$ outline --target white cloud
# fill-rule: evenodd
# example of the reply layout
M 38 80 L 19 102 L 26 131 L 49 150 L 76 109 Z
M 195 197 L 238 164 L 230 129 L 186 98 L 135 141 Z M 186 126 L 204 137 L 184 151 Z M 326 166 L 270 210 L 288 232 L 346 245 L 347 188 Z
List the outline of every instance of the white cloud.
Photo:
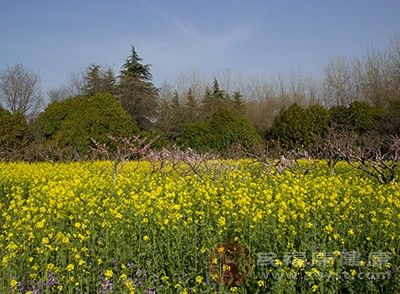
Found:
M 243 26 L 239 26 L 230 31 L 226 32 L 221 32 L 210 34 L 202 33 L 194 29 L 191 25 L 185 24 L 181 21 L 177 19 L 174 19 L 173 22 L 178 31 L 184 35 L 187 39 L 187 45 L 206 47 L 203 49 L 217 50 L 221 52 L 228 49 L 237 44 L 245 41 L 251 37 L 251 31 L 247 28 Z
M 150 1 L 138 0 L 136 1 L 146 9 L 150 11 L 159 18 L 161 18 L 165 23 L 173 26 L 179 34 L 183 35 L 184 39 L 184 43 L 183 45 L 192 49 L 200 46 L 204 50 L 218 50 L 220 53 L 230 48 L 235 45 L 248 39 L 251 37 L 251 32 L 246 26 L 238 26 L 230 31 L 218 32 L 212 34 L 206 33 L 192 27 L 191 23 L 186 23 L 175 17 L 170 16 L 167 12 Z
M 173 33 L 169 33 L 164 36 L 153 36 L 147 35 L 137 39 L 140 50 L 139 54 L 145 56 L 145 61 L 149 61 L 153 64 L 153 68 L 155 79 L 159 75 L 164 77 L 171 76 L 179 72 L 183 71 L 196 69 L 202 71 L 213 72 L 224 67 L 223 63 L 229 55 L 229 51 L 235 47 L 249 40 L 252 36 L 252 32 L 246 24 L 239 24 L 227 30 L 222 30 L 217 25 L 211 33 L 199 27 L 194 27 L 192 23 L 183 21 L 185 20 L 169 13 L 151 1 L 137 0 L 140 5 L 151 12 L 154 16 L 160 19 L 164 23 L 166 28 L 172 28 Z

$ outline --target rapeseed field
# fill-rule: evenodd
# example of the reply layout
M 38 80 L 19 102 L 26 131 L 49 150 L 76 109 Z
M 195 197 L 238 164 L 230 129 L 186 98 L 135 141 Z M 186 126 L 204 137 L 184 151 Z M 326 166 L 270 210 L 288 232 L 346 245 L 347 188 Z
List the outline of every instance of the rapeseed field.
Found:
M 225 168 L 196 172 L 183 165 L 179 167 L 166 166 L 157 170 L 148 162 L 131 162 L 123 166 L 114 183 L 111 162 L 47 163 L 0 163 L 0 293 L 334 293 L 346 291 L 350 293 L 400 292 L 399 270 L 400 230 L 400 183 L 383 185 L 351 168 L 346 163 L 339 163 L 334 174 L 330 173 L 324 162 L 312 162 L 313 166 L 309 173 L 264 171 L 263 167 L 246 160 L 221 162 Z

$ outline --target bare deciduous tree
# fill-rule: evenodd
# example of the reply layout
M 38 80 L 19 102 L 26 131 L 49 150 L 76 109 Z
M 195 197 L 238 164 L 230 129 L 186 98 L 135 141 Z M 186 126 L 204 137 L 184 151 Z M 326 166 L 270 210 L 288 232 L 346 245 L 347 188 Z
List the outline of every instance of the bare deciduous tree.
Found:
M 392 95 L 395 97 L 400 97 L 400 38 L 397 37 L 392 39 L 390 44 L 387 50 L 387 66 L 389 74 L 390 81 L 391 87 L 390 87 Z
M 338 57 L 330 60 L 330 61 L 325 68 L 324 72 L 325 76 L 324 83 L 324 90 L 325 106 L 342 105 L 348 106 L 352 101 L 357 100 L 354 94 L 354 87 L 352 77 L 353 79 L 352 67 L 347 60 L 343 57 Z
M 69 73 L 66 83 L 61 85 L 58 87 L 53 88 L 47 91 L 47 94 L 51 102 L 52 101 L 60 101 L 65 99 L 66 98 L 70 97 L 83 95 L 83 90 L 85 81 L 84 80 L 84 71 L 79 71 L 77 72 Z
M 207 85 L 206 79 L 200 73 L 196 71 L 188 71 L 186 72 L 181 72 L 177 74 L 175 80 L 173 84 L 173 91 L 177 92 L 179 96 L 183 97 L 187 92 L 190 87 L 193 95 L 197 100 L 201 100 L 205 89 Z
M 389 92 L 390 88 L 389 78 L 389 74 L 387 66 L 386 56 L 376 49 L 369 48 L 361 59 L 356 59 L 354 65 L 354 77 L 357 94 L 358 97 L 371 103 L 377 106 L 386 106 L 391 98 L 392 98 Z
M 397 135 L 386 139 L 375 136 L 361 136 L 353 132 L 342 132 L 332 136 L 331 136 L 328 143 L 331 151 L 335 153 L 347 162 L 353 167 L 376 179 L 381 183 L 389 183 L 396 180 L 396 170 L 399 165 L 400 159 L 400 139 Z
M 8 67 L 0 73 L 0 101 L 3 107 L 9 110 L 13 113 L 17 113 L 18 112 L 23 114 L 32 119 L 39 111 L 43 105 L 43 101 L 41 91 L 39 87 L 40 79 L 39 75 L 30 70 L 25 67 L 21 63 L 17 63 L 16 65 Z

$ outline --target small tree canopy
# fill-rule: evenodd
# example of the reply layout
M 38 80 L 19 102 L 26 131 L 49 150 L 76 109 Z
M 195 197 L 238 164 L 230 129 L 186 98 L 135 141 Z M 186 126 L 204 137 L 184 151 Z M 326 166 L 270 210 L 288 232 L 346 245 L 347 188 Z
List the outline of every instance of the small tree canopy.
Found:
M 26 118 L 23 114 L 17 112 L 13 114 L 6 110 L 0 107 L 0 126 L 1 124 L 0 133 L 0 151 L 5 152 L 11 149 L 15 151 L 29 143 L 30 139 L 30 133 L 28 124 Z
M 152 120 L 156 114 L 158 89 L 153 84 L 151 80 L 152 78 L 150 71 L 150 65 L 141 63 L 142 59 L 137 54 L 134 47 L 132 46 L 131 54 L 127 59 L 120 72 L 119 94 L 119 98 L 125 110 L 134 118 L 141 129 L 149 129 L 153 123 Z
M 301 148 L 307 146 L 310 142 L 310 121 L 308 116 L 306 110 L 297 104 L 293 104 L 293 105 L 286 109 L 282 110 L 275 119 L 270 133 L 271 133 L 273 137 L 277 139 L 282 143 L 285 148 L 292 149 Z
M 225 152 L 234 145 L 239 145 L 246 149 L 251 149 L 262 141 L 254 126 L 246 119 L 233 113 L 226 108 L 221 108 L 216 112 L 215 112 L 210 120 L 199 121 L 187 124 L 184 129 L 181 136 L 178 141 L 181 145 L 195 149 L 199 151 L 207 151 L 212 150 L 214 151 Z
M 45 141 L 55 144 L 61 147 L 69 146 L 74 148 L 79 152 L 83 153 L 88 152 L 91 139 L 101 143 L 107 143 L 107 135 L 120 136 L 129 136 L 138 130 L 136 125 L 129 115 L 126 113 L 117 99 L 110 94 L 99 93 L 93 96 L 85 98 L 81 97 L 73 97 L 60 102 L 53 102 L 39 116 L 36 123 Z
M 88 68 L 84 77 L 84 81 L 85 83 L 83 87 L 83 94 L 87 96 L 91 96 L 97 93 L 109 93 L 114 94 L 116 90 L 115 79 L 113 71 L 110 67 L 104 68 L 101 65 L 93 64 Z

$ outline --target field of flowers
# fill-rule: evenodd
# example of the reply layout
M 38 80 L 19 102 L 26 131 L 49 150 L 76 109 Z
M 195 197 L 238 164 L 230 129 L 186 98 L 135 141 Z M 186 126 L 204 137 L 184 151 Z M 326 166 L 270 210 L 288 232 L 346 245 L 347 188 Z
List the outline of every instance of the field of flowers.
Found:
M 268 173 L 260 166 L 243 160 L 222 162 L 225 167 L 198 173 L 185 166 L 173 168 L 169 165 L 155 171 L 149 162 L 131 162 L 122 168 L 114 183 L 111 162 L 49 163 L 0 163 L 0 293 L 243 293 L 400 293 L 399 269 L 400 261 L 400 183 L 380 184 L 352 169 L 344 163 L 338 163 L 335 174 L 330 174 L 324 162 L 311 162 L 314 166 L 306 175 L 289 171 Z

